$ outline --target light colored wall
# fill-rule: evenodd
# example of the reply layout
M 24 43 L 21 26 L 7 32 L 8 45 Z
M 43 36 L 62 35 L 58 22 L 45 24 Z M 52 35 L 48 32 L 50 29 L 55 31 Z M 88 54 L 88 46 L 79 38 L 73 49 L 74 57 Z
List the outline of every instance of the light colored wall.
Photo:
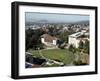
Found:
M 73 45 L 77 48 L 79 46 L 78 43 L 79 45 L 79 40 L 77 40 L 77 39 L 70 36 L 69 35 L 68 44 L 71 45 L 72 44 Z
M 41 42 L 47 46 L 52 46 L 54 44 L 49 42 L 47 42 L 46 43 L 44 38 L 41 38 Z M 55 41 L 54 43 L 55 44 Z
M 44 38 L 41 38 L 41 42 L 46 45 L 49 46 L 56 45 L 57 41 L 58 40 L 53 40 L 53 42 L 52 43 L 48 42 L 47 41 L 46 43 Z
M 57 44 L 57 40 L 53 40 L 53 45 L 56 45 Z
M 43 38 L 41 38 L 41 42 L 44 44 L 48 46 L 49 45 L 46 41 L 45 43 L 45 39 Z
M 45 43 L 44 38 L 41 38 L 41 42 L 44 43 Z

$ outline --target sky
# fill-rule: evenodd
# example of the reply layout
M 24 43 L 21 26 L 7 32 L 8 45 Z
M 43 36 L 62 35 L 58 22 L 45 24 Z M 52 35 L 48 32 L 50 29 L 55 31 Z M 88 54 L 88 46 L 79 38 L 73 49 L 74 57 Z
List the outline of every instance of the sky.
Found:
M 85 15 L 73 14 L 65 14 L 51 13 L 53 14 L 48 13 L 44 13 L 32 12 L 25 12 L 25 21 L 28 22 L 38 22 L 44 20 L 42 21 L 55 22 L 72 22 L 85 21 L 89 20 L 89 15 Z

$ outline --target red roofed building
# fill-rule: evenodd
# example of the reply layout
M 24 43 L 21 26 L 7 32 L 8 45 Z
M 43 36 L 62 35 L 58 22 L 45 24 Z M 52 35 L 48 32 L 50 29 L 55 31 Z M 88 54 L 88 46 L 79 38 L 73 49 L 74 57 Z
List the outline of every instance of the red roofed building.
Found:
M 52 36 L 48 34 L 43 34 L 41 37 L 41 41 L 44 45 L 49 46 L 54 46 L 52 45 L 56 46 L 57 45 L 57 41 L 60 39 L 54 36 Z

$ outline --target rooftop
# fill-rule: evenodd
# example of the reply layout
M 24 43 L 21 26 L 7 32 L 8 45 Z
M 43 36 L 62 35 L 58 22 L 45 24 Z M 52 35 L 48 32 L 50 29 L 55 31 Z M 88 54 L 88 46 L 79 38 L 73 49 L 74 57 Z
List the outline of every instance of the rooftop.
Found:
M 46 42 L 52 42 L 53 40 L 57 40 L 58 38 L 54 36 L 52 36 L 48 34 L 44 34 L 40 37 L 43 38 L 44 38 Z
M 76 38 L 84 34 L 82 33 L 84 32 L 79 32 L 69 35 L 70 36 Z

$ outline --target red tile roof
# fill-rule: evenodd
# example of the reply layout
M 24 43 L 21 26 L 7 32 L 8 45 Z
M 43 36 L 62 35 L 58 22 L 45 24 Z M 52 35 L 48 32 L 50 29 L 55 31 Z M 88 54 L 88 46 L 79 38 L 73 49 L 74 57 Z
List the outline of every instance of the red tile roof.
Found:
M 40 37 L 45 39 L 45 42 L 53 42 L 53 40 L 58 40 L 58 38 L 54 36 L 52 36 L 48 34 L 44 34 Z

